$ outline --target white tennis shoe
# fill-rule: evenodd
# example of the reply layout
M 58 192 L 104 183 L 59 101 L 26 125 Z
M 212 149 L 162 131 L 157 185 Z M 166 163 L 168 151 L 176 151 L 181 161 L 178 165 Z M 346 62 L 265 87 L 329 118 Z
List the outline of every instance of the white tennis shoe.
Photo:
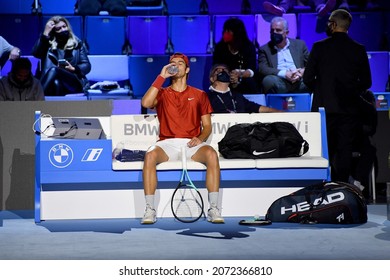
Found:
M 146 207 L 144 215 L 141 221 L 141 224 L 154 224 L 156 221 L 156 213 L 155 209 L 149 208 L 151 207 Z
M 211 208 L 208 210 L 208 214 L 207 218 L 208 222 L 215 223 L 224 223 L 224 221 L 223 217 L 222 217 L 219 209 L 217 208 Z

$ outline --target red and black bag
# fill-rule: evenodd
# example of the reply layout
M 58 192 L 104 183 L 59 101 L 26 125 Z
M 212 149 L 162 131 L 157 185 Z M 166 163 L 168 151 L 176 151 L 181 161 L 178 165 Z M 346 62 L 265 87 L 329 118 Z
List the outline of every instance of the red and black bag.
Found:
M 266 218 L 274 222 L 312 223 L 335 224 L 359 224 L 367 222 L 367 206 L 364 198 L 360 190 L 356 186 L 342 182 L 325 182 L 306 187 L 288 195 L 282 197 L 274 201 L 267 211 Z

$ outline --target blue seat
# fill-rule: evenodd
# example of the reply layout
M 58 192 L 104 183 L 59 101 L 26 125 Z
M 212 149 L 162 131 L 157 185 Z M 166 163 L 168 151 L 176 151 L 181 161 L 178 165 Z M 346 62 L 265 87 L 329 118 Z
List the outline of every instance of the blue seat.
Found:
M 253 14 L 253 15 L 266 13 L 266 12 L 263 7 L 263 1 L 255 0 L 249 0 L 251 10 L 251 14 Z
M 165 11 L 164 1 L 161 1 L 161 4 L 156 6 L 145 6 L 126 6 L 127 15 L 145 15 L 149 16 L 154 15 L 163 15 Z
M 32 12 L 32 5 L 33 1 L 25 0 L 0 0 L 0 14 L 31 14 Z
M 210 17 L 207 15 L 190 15 L 184 16 L 174 15 L 169 17 L 169 37 L 170 37 L 174 52 L 179 52 L 187 54 L 205 54 L 211 52 L 210 45 Z
M 89 55 L 89 59 L 91 64 L 91 71 L 86 75 L 92 86 L 96 82 L 100 82 L 109 81 L 118 82 L 121 86 L 121 88 L 113 90 L 107 91 L 103 91 L 98 88 L 88 90 L 88 97 L 90 100 L 95 99 L 115 99 L 130 98 L 132 94 L 130 89 L 129 74 L 129 69 L 128 56 L 124 55 Z
M 133 99 L 129 100 L 113 100 L 112 105 L 112 111 L 111 115 L 124 115 L 137 114 L 141 114 L 141 100 L 139 99 Z
M 31 55 L 33 46 L 38 39 L 41 31 L 40 28 L 40 19 L 38 16 L 29 14 L 7 14 L 0 16 L 0 34 L 12 45 L 20 48 L 22 55 Z
M 250 101 L 254 102 L 261 105 L 267 106 L 266 98 L 265 94 L 244 94 L 244 97 Z
M 367 52 L 367 53 L 369 60 L 371 71 L 372 81 L 372 85 L 371 90 L 375 92 L 376 91 L 381 92 L 385 91 L 387 80 L 388 82 L 389 72 L 389 53 L 384 51 L 382 52 Z
M 225 1 L 217 0 L 207 0 L 208 6 L 208 11 L 210 15 L 221 14 L 241 14 L 242 6 L 242 1 L 232 0 L 223 0 Z
M 74 15 L 66 15 L 65 17 L 69 22 L 75 35 L 82 40 L 84 39 L 83 24 L 83 18 L 82 16 Z M 53 15 L 44 15 L 45 16 L 42 16 L 41 25 L 41 29 L 43 32 L 44 28 L 44 27 L 47 22 Z
M 85 39 L 88 46 L 89 52 L 92 55 L 118 55 L 122 54 L 122 49 L 125 43 L 126 28 L 125 27 L 126 23 L 125 21 L 125 17 L 117 16 L 85 16 Z
M 165 0 L 167 6 L 167 10 L 169 15 L 195 15 L 200 13 L 200 8 L 201 0 L 193 0 L 189 1 L 177 0 Z
M 45 96 L 45 101 L 84 101 L 88 100 L 87 96 L 85 94 L 81 93 L 76 93 L 78 94 L 70 94 L 63 96 Z
M 153 82 L 160 73 L 162 68 L 169 63 L 169 55 L 129 55 L 129 72 L 130 82 L 132 87 L 133 93 L 134 98 L 142 98 Z M 164 86 L 167 86 L 169 82 L 169 78 L 165 83 Z
M 276 109 L 290 111 L 311 111 L 311 107 L 312 95 L 309 93 L 298 93 L 294 94 L 292 93 L 284 93 L 282 94 L 267 94 L 266 97 L 267 101 L 266 102 L 268 106 Z
M 131 47 L 131 54 L 165 54 L 166 49 L 168 41 L 168 20 L 167 16 L 128 16 L 127 19 L 127 38 L 130 43 Z
M 42 14 L 63 15 L 70 15 L 74 14 L 74 10 L 75 4 L 78 1 L 62 0 L 54 0 L 56 1 L 50 0 L 38 0 L 41 4 L 41 10 Z
M 376 51 L 381 50 L 381 45 L 385 28 L 383 22 L 383 13 L 379 12 L 361 12 L 359 13 L 352 13 L 353 21 L 349 30 L 348 33 L 353 39 L 365 46 L 367 51 Z
M 253 15 L 214 15 L 213 18 L 214 41 L 215 43 L 219 42 L 222 38 L 223 26 L 226 20 L 227 20 L 234 17 L 239 19 L 242 20 L 245 26 L 249 38 L 253 43 L 255 40 L 255 16 Z
M 262 46 L 266 44 L 270 39 L 270 23 L 273 17 L 275 17 L 274 15 L 266 14 L 257 14 L 255 17 L 255 27 L 256 39 L 259 46 Z M 297 18 L 295 14 L 289 13 L 290 14 L 285 14 L 284 13 L 283 18 L 285 18 L 288 23 L 289 27 L 289 32 L 288 37 L 293 38 L 297 38 L 298 29 L 297 26 Z
M 212 55 L 210 54 L 207 54 L 203 55 L 190 55 L 188 56 L 190 63 L 190 70 L 188 80 L 188 84 L 191 86 L 207 91 L 210 85 L 209 76 L 209 72 L 211 68 L 212 64 Z
M 35 56 L 22 56 L 27 58 L 31 61 L 32 67 L 31 72 L 32 72 L 34 76 L 40 69 L 40 61 L 39 59 L 34 57 Z M 5 76 L 9 75 L 7 74 L 11 71 L 12 65 L 12 63 L 9 59 L 5 64 L 1 70 L 0 75 L 0 77 Z
M 308 48 L 310 51 L 314 42 L 318 41 L 327 37 L 325 32 L 328 18 L 326 17 L 318 17 L 316 13 L 299 13 L 298 16 L 298 37 L 306 42 Z

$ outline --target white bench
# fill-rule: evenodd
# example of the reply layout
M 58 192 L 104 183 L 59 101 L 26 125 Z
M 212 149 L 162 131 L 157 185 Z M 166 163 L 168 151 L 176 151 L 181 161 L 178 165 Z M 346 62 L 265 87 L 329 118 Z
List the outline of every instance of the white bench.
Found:
M 142 172 L 143 162 L 121 162 L 111 159 L 111 152 L 119 142 L 123 142 L 125 147 L 133 150 L 140 149 L 145 150 L 156 142 L 158 133 L 158 121 L 155 115 L 138 115 L 116 115 L 100 118 L 107 139 L 94 140 L 54 139 L 36 136 L 36 178 L 35 201 L 35 221 L 58 219 L 136 218 L 143 216 L 145 204 L 143 191 Z M 288 121 L 294 124 L 310 146 L 309 151 L 303 156 L 298 158 L 248 159 L 227 159 L 220 157 L 221 174 L 220 193 L 222 214 L 227 217 L 232 216 L 251 216 L 255 214 L 263 215 L 275 199 L 309 185 L 329 179 L 329 165 L 328 161 L 324 111 L 319 112 L 252 114 L 220 114 L 212 115 L 213 131 L 207 142 L 216 149 L 220 141 L 229 127 L 237 123 Z M 172 217 L 170 206 L 170 197 L 181 175 L 181 161 L 170 161 L 157 165 L 158 185 L 156 196 L 157 217 Z M 206 169 L 204 165 L 190 160 L 188 167 L 191 177 L 207 202 L 207 191 L 204 185 Z M 43 124 L 43 129 L 48 124 Z
M 281 196 L 318 181 L 329 179 L 329 167 L 325 127 L 324 112 L 319 113 L 313 112 L 291 113 L 253 114 L 212 114 L 213 131 L 207 142 L 218 152 L 218 143 L 224 136 L 228 128 L 237 123 L 244 123 L 285 121 L 294 124 L 303 137 L 309 144 L 309 150 L 303 157 L 262 159 L 226 159 L 220 156 L 221 178 L 221 193 L 223 214 L 230 216 L 252 215 L 258 212 L 262 215 L 273 200 Z M 155 115 L 120 115 L 111 117 L 111 133 L 113 149 L 120 143 L 127 149 L 134 150 L 146 150 L 158 140 L 158 120 Z M 181 167 L 181 161 L 168 161 L 158 165 L 157 170 L 159 179 L 160 195 L 164 194 L 164 210 L 172 192 L 167 183 L 174 187 L 172 183 L 178 180 Z M 205 169 L 204 165 L 190 160 L 188 167 L 190 174 L 200 187 L 204 187 Z M 143 162 L 122 162 L 113 160 L 113 171 L 129 171 L 138 172 L 141 179 Z M 165 176 L 168 171 L 177 171 Z M 206 190 L 203 193 L 206 199 Z M 173 178 L 166 178 L 173 175 Z

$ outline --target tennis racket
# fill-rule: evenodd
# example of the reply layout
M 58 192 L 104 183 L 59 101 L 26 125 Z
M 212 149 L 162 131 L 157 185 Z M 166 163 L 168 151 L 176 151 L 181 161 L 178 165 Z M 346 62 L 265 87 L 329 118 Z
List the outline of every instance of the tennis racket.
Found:
M 187 163 L 185 147 L 183 147 L 181 151 L 182 155 L 182 171 L 181 178 L 172 196 L 171 203 L 171 209 L 173 214 L 176 219 L 184 223 L 191 223 L 196 221 L 203 215 L 204 211 L 204 203 L 201 195 L 191 180 L 188 173 L 187 168 Z

